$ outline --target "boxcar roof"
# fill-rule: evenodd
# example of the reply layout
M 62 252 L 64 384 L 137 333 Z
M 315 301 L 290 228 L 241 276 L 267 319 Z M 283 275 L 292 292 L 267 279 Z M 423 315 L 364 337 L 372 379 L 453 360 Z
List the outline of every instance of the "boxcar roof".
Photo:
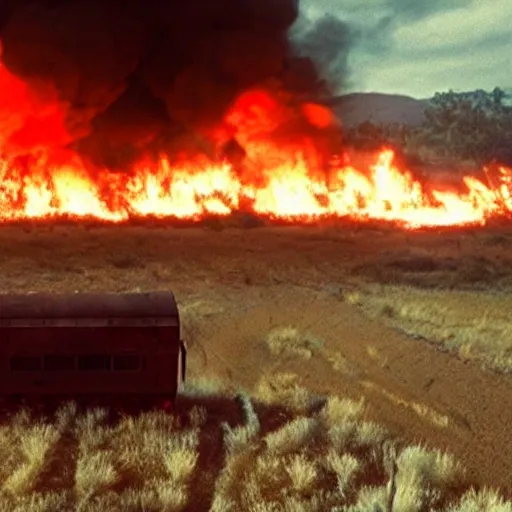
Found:
M 17 319 L 38 318 L 102 318 L 111 317 L 124 318 L 128 317 L 139 318 L 157 317 L 178 318 L 178 311 L 174 295 L 171 291 L 165 292 L 127 293 L 72 293 L 64 294 L 42 293 L 14 294 L 0 294 L 0 319 L 19 318 Z

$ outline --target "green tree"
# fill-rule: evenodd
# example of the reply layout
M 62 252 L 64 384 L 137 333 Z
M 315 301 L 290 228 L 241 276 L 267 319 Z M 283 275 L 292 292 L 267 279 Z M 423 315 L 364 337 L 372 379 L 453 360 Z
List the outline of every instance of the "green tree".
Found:
M 455 156 L 466 159 L 471 159 L 479 164 L 483 164 L 495 159 L 506 161 L 512 158 L 512 106 L 507 104 L 507 94 L 501 89 L 497 87 L 491 92 L 480 90 L 470 92 L 458 93 L 452 91 L 435 94 L 425 112 L 426 120 L 424 128 L 428 132 L 430 142 L 434 144 L 443 145 Z

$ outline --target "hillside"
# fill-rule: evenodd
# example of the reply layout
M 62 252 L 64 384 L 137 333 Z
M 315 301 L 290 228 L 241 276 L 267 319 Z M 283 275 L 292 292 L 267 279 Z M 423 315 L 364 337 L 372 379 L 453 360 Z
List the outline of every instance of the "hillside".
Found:
M 331 106 L 342 121 L 344 125 L 348 127 L 357 125 L 368 120 L 381 124 L 396 123 L 402 123 L 410 125 L 420 125 L 424 120 L 424 110 L 428 100 L 419 100 L 408 96 L 384 94 L 380 93 L 354 93 L 341 96 L 332 101 Z

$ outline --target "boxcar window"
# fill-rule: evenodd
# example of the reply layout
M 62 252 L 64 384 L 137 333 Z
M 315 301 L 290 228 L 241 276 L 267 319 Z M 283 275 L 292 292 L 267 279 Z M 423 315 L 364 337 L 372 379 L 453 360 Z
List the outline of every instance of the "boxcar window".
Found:
M 78 370 L 85 371 L 107 371 L 111 369 L 111 357 L 108 355 L 99 354 L 97 355 L 90 354 L 92 355 L 87 355 L 79 356 L 77 361 L 78 365 Z
M 42 366 L 41 356 L 13 356 L 10 360 L 10 369 L 13 371 L 37 371 L 41 370 Z
M 117 371 L 136 371 L 141 369 L 141 360 L 140 356 L 132 355 L 121 355 L 113 357 L 113 369 Z
M 75 360 L 74 356 L 62 355 L 45 355 L 44 358 L 44 369 L 50 371 L 73 371 L 75 368 Z

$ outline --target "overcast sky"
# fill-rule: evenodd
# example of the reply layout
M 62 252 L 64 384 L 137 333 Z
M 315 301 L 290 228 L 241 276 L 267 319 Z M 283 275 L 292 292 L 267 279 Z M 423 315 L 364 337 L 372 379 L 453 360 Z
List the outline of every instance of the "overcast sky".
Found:
M 348 63 L 338 65 L 340 69 L 347 67 L 343 72 L 346 76 L 345 88 L 354 91 L 370 91 L 405 94 L 417 97 L 431 97 L 436 91 L 455 90 L 491 89 L 497 86 L 508 88 L 512 87 L 512 0 L 301 0 L 302 11 L 310 19 L 318 19 L 327 14 L 346 22 L 351 32 L 350 38 L 340 37 L 340 43 L 349 40 Z

